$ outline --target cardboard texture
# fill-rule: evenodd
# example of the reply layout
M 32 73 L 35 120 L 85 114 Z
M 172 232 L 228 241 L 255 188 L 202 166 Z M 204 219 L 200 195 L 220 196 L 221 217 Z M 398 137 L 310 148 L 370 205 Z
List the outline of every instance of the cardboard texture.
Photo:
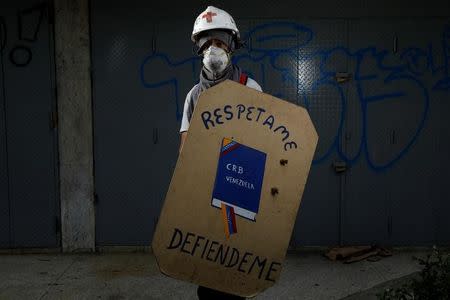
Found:
M 247 297 L 252 297 L 271 286 L 278 280 L 286 253 L 318 139 L 316 131 L 306 110 L 298 106 L 231 81 L 225 81 L 202 93 L 195 109 L 188 134 L 173 175 L 160 216 L 152 243 L 152 247 L 161 271 L 169 276 L 218 290 Z

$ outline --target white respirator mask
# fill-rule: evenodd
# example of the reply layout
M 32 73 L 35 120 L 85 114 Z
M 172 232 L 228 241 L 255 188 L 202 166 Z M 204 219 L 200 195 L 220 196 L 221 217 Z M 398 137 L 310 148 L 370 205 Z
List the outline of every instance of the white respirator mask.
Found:
M 228 53 L 223 49 L 212 45 L 204 51 L 203 56 L 203 63 L 206 68 L 210 71 L 217 77 L 222 74 L 222 73 L 230 63 L 230 57 Z

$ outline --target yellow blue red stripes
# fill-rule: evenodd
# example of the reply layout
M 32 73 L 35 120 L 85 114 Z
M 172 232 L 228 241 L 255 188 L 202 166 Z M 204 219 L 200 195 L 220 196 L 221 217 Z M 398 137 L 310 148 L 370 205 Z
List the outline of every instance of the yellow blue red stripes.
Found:
M 225 234 L 228 239 L 231 234 L 237 233 L 236 223 L 236 219 L 235 215 L 234 208 L 223 203 L 221 205 L 223 219 L 225 231 Z

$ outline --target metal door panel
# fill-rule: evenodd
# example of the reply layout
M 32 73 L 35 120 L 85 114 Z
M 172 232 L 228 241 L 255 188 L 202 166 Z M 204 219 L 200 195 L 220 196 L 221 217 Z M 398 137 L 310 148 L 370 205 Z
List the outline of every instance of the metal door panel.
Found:
M 0 248 L 5 248 L 10 247 L 10 228 L 9 207 L 8 184 L 7 146 L 5 116 L 4 84 L 3 67 L 4 53 L 3 49 L 6 45 L 6 37 L 5 33 L 6 25 L 2 16 L 0 16 Z
M 49 32 L 50 32 L 46 4 L 41 5 L 32 1 L 22 1 L 3 5 L 10 5 L 1 10 L 5 17 L 7 28 L 7 43 L 4 54 L 4 82 L 6 105 L 6 119 L 8 154 L 9 187 L 12 247 L 54 247 L 58 245 L 57 238 L 57 224 L 56 181 L 55 166 L 56 162 L 55 143 L 56 131 L 51 128 L 50 116 L 55 106 L 54 102 L 52 51 Z

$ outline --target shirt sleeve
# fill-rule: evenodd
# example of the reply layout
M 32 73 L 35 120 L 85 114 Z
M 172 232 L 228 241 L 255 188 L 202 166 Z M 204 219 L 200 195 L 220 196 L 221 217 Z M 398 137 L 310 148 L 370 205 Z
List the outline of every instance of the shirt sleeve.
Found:
M 187 131 L 189 131 L 188 130 L 190 123 L 190 118 L 192 114 L 192 110 L 191 112 L 190 110 L 192 106 L 191 103 L 192 99 L 191 95 L 193 89 L 191 89 L 187 95 L 184 104 L 183 112 L 180 130 L 179 132 L 181 133 Z
M 256 81 L 251 78 L 249 78 L 248 77 L 246 86 L 254 89 L 258 91 L 262 92 L 262 88 L 261 87 Z

